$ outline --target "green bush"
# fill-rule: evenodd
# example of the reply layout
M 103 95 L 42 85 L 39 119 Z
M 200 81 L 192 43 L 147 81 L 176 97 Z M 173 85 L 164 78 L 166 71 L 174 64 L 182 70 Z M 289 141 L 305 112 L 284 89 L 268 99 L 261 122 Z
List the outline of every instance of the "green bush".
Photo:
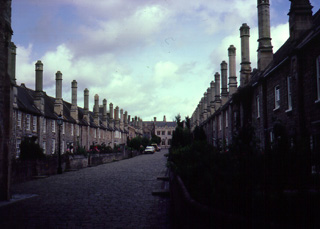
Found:
M 36 141 L 37 138 L 35 137 L 25 137 L 22 141 L 20 145 L 20 159 L 23 160 L 31 160 L 44 159 L 45 157 L 45 153 L 44 155 L 43 150 Z

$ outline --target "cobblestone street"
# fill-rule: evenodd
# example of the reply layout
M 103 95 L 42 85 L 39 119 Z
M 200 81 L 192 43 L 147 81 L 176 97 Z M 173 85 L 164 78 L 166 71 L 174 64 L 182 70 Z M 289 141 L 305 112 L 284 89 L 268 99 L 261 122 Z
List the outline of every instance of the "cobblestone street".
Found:
M 13 186 L 13 194 L 34 194 L 38 196 L 0 207 L 0 228 L 169 228 L 169 198 L 161 197 L 152 195 L 152 191 L 160 188 L 162 181 L 157 180 L 157 177 L 163 175 L 165 170 L 166 158 L 164 155 L 168 150 L 163 150 L 154 154 L 142 155 L 129 159 L 93 167 L 83 169 L 78 171 L 65 173 L 43 179 L 36 180 Z

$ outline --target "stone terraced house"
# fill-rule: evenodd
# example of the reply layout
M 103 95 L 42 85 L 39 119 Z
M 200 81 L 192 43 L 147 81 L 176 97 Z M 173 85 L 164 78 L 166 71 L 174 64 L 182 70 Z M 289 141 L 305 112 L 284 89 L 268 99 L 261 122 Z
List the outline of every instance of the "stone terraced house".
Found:
M 250 28 L 245 22 L 240 28 L 241 54 L 240 87 L 237 86 L 236 73 L 236 48 L 232 45 L 228 48 L 229 64 L 229 86 L 228 88 L 227 75 L 228 67 L 224 60 L 221 64 L 221 73 L 216 73 L 214 78 L 192 115 L 191 120 L 192 130 L 197 126 L 202 127 L 207 134 L 207 141 L 225 151 L 233 141 L 236 134 L 242 129 L 252 126 L 259 146 L 263 152 L 272 149 L 273 144 L 281 137 L 275 128 L 282 126 L 285 131 L 281 134 L 287 136 L 290 147 L 301 149 L 305 152 L 320 153 L 320 9 L 314 15 L 309 0 L 291 0 L 291 6 L 289 12 L 289 26 L 290 36 L 277 52 L 273 53 L 270 32 L 270 23 L 269 0 L 257 0 L 259 33 L 258 46 L 258 58 L 257 69 L 251 69 L 249 50 Z
M 18 85 L 14 84 L 13 89 L 13 113 L 12 117 L 13 123 L 13 139 L 15 147 L 12 152 L 14 157 L 19 157 L 21 140 L 26 137 L 35 137 L 37 142 L 43 149 L 45 154 L 52 154 L 58 151 L 58 143 L 59 127 L 57 121 L 61 116 L 63 123 L 60 130 L 61 136 L 61 153 L 65 152 L 78 146 L 82 146 L 87 150 L 93 145 L 99 145 L 103 144 L 113 147 L 116 145 L 125 145 L 127 141 L 127 136 L 134 137 L 142 132 L 141 128 L 136 121 L 130 122 L 130 116 L 127 111 L 123 112 L 118 106 L 114 109 L 112 103 L 109 104 L 109 110 L 107 110 L 107 102 L 105 98 L 102 105 L 99 104 L 99 95 L 94 95 L 94 102 L 93 111 L 89 111 L 89 89 L 84 89 L 84 108 L 77 107 L 77 83 L 74 79 L 71 84 L 72 90 L 72 103 L 64 101 L 62 97 L 62 74 L 59 70 L 56 74 L 56 97 L 48 96 L 43 90 L 43 64 L 39 60 L 35 65 L 35 86 L 35 90 L 27 88 L 24 84 Z M 11 71 L 15 72 L 15 46 L 11 50 L 11 55 L 13 62 L 11 66 Z

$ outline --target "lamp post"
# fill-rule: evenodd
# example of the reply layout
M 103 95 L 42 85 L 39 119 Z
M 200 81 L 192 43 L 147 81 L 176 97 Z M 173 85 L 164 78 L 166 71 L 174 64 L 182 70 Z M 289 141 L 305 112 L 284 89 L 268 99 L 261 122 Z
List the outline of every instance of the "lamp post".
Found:
M 58 140 L 58 168 L 57 172 L 58 174 L 62 174 L 61 159 L 61 127 L 63 123 L 63 119 L 61 113 L 58 117 L 57 123 L 59 128 L 58 129 L 59 133 Z

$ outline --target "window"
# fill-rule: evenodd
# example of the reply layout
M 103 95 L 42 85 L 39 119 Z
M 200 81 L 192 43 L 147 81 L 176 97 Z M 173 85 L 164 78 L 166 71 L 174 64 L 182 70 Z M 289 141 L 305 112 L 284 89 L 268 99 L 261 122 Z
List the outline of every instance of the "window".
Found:
M 37 116 L 33 116 L 33 132 L 37 132 Z
M 157 131 L 157 135 L 160 135 L 160 131 Z
M 258 94 L 256 97 L 256 106 L 257 118 L 260 118 L 260 98 Z
M 21 128 L 21 123 L 22 115 L 20 111 L 18 111 L 17 114 L 17 127 L 20 128 Z
M 292 95 L 291 86 L 291 76 L 290 76 L 288 77 L 287 78 L 287 87 L 288 99 L 287 103 L 288 101 L 288 111 L 292 110 L 292 97 L 291 93 Z
M 272 131 L 270 133 L 270 142 L 273 143 L 274 139 L 274 135 Z
M 80 136 L 80 128 L 78 124 L 76 130 L 77 128 L 77 136 Z
M 98 137 L 100 140 L 101 136 L 100 129 L 98 129 Z
M 275 88 L 274 94 L 275 92 L 275 109 L 274 107 L 275 110 L 279 108 L 280 106 L 280 88 L 281 87 L 277 86 Z
M 55 132 L 55 120 L 52 120 L 52 132 Z
M 218 116 L 219 122 L 219 129 L 221 132 L 222 128 L 222 117 L 220 116 Z
M 162 145 L 165 145 L 165 139 L 162 139 Z
M 46 120 L 47 119 L 43 118 L 43 133 L 46 133 Z
M 26 114 L 26 130 L 30 130 L 30 126 L 31 118 L 30 114 Z
M 165 131 L 162 131 L 162 135 L 165 135 Z
M 42 145 L 43 149 L 43 153 L 46 154 L 46 142 L 44 141 Z
M 71 136 L 75 135 L 74 134 L 74 125 L 75 124 L 71 123 Z
M 65 134 L 65 122 L 63 122 L 62 127 L 62 134 Z
M 225 126 L 228 127 L 228 110 L 226 110 L 225 113 Z
M 16 142 L 16 158 L 19 158 L 20 156 L 20 149 L 21 139 L 17 139 Z
M 171 131 L 167 131 L 169 132 L 166 134 L 171 135 Z
M 317 58 L 316 62 L 317 70 L 317 101 L 320 101 L 320 56 L 318 57 Z
M 94 138 L 98 137 L 97 136 L 97 129 L 94 129 Z
M 51 153 L 54 154 L 55 152 L 55 146 L 56 148 L 55 143 L 55 139 L 52 139 L 52 148 Z
M 61 153 L 64 154 L 64 150 L 65 142 L 63 139 L 61 149 Z

